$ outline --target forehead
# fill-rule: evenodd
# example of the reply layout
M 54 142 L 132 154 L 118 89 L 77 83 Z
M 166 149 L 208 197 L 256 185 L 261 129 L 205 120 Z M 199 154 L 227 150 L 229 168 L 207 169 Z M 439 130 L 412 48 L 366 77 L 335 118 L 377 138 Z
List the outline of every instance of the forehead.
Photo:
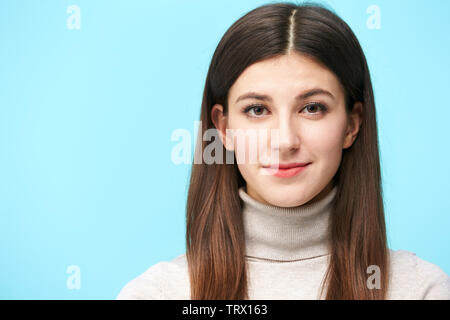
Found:
M 339 97 L 343 96 L 343 89 L 336 75 L 327 68 L 310 57 L 297 53 L 293 53 L 288 55 L 282 55 L 257 62 L 251 65 L 244 70 L 235 82 L 230 89 L 229 95 L 230 99 L 234 99 L 242 93 L 249 91 L 254 91 L 276 95 L 296 95 L 300 92 L 312 88 L 321 88 L 330 91 L 335 97 Z

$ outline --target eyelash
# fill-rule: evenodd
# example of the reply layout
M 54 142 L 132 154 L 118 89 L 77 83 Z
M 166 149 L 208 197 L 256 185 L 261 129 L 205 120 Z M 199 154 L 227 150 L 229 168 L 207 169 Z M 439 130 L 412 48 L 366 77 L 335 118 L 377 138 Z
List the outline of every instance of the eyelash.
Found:
M 249 116 L 249 111 L 255 108 L 259 107 L 267 109 L 264 105 L 257 104 L 253 104 L 248 106 L 243 109 L 243 113 L 247 115 L 248 117 L 253 118 L 260 118 L 263 116 Z M 322 104 L 317 102 L 313 102 L 306 105 L 302 110 L 302 111 L 308 107 L 313 106 L 318 106 L 321 112 L 324 113 L 328 110 L 328 109 L 329 108 Z M 318 113 L 312 113 L 312 115 L 316 115 Z

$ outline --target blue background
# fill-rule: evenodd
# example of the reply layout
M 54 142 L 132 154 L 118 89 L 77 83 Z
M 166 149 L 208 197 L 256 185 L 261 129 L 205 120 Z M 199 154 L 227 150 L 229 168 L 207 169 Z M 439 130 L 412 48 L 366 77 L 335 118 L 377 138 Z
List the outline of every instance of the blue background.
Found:
M 114 299 L 125 284 L 159 261 L 171 259 L 185 252 L 185 207 L 190 165 L 176 165 L 171 162 L 171 150 L 178 143 L 170 140 L 172 132 L 182 127 L 195 136 L 194 121 L 198 120 L 205 77 L 214 50 L 227 28 L 242 15 L 267 1 L 111 1 L 91 0 L 55 1 L 14 1 L 0 0 L 0 299 Z M 371 71 L 376 101 L 385 205 L 390 248 L 413 251 L 420 257 L 437 265 L 450 275 L 450 199 L 448 195 L 450 176 L 450 130 L 449 61 L 450 1 L 337 0 L 321 2 L 331 6 L 353 29 L 365 51 Z M 67 7 L 73 3 L 81 8 L 81 29 L 67 28 Z M 79 265 L 81 273 L 81 289 L 69 289 L 66 284 L 69 275 L 65 272 L 70 265 Z M 374 4 L 381 8 L 381 29 L 369 29 L 366 24 L 370 14 L 365 9 Z

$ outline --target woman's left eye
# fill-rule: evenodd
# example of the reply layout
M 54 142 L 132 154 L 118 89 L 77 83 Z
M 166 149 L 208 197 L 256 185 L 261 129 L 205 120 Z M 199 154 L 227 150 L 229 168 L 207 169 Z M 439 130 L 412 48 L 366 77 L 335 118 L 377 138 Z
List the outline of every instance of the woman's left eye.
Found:
M 317 108 L 322 112 L 323 112 L 327 111 L 327 107 L 319 103 L 313 103 L 309 104 L 302 109 L 302 111 L 305 110 L 311 110 L 310 108 L 312 107 L 313 110 L 312 114 L 316 114 L 317 112 L 318 111 L 314 112 L 314 110 L 317 110 Z M 307 112 L 310 113 L 312 112 Z

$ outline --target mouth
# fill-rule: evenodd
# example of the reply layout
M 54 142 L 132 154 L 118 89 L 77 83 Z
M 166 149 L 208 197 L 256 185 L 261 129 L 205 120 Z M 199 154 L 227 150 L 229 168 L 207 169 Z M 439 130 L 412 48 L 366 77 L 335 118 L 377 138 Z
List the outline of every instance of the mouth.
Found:
M 306 169 L 311 163 L 312 162 L 308 163 L 299 163 L 283 164 L 275 165 L 263 166 L 263 170 L 268 174 L 281 178 L 289 178 L 295 176 Z
M 297 163 L 275 164 L 271 165 L 263 166 L 263 168 L 278 169 L 289 169 L 299 167 L 304 167 L 310 164 L 310 162 L 308 163 Z

